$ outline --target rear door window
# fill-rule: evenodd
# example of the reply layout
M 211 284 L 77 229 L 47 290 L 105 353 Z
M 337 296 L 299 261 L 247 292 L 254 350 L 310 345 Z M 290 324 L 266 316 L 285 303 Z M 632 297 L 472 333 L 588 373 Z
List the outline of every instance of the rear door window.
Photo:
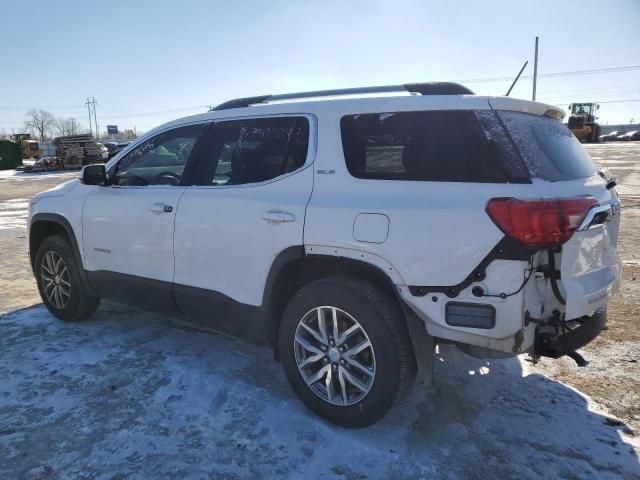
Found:
M 553 118 L 513 111 L 499 111 L 498 114 L 533 177 L 549 181 L 566 181 L 590 177 L 596 173 L 596 168 L 591 158 L 576 138 L 566 126 Z
M 289 172 L 296 170 L 304 164 L 307 156 L 309 137 L 309 121 L 303 117 L 275 117 L 273 118 L 264 118 L 223 121 L 216 124 L 213 141 L 202 156 L 205 162 L 202 179 L 197 183 L 203 185 L 237 185 L 267 181 Z
M 512 146 L 493 112 L 484 112 L 480 115 L 474 111 L 455 110 L 449 111 L 395 112 L 344 116 L 341 120 L 342 143 L 348 170 L 354 177 L 369 179 L 454 182 L 529 183 L 528 173 L 518 154 Z

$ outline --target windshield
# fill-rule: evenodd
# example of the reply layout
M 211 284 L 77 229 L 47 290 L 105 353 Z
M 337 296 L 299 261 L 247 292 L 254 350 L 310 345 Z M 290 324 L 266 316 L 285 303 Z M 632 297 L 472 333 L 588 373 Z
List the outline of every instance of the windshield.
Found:
M 591 158 L 576 138 L 565 125 L 549 117 L 509 111 L 500 111 L 499 115 L 512 138 L 519 152 L 533 177 L 549 181 L 564 181 L 590 177 L 596 173 L 596 168 Z
M 592 104 L 573 104 L 572 109 L 572 113 L 575 114 L 591 114 L 592 110 Z

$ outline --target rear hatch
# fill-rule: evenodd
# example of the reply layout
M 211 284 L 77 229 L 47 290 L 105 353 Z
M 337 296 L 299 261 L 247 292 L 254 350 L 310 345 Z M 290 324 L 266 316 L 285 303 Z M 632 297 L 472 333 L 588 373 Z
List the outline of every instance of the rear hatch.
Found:
M 556 268 L 561 272 L 557 284 L 565 304 L 565 316 L 567 320 L 593 314 L 595 310 L 606 305 L 610 296 L 616 291 L 622 267 L 617 250 L 620 217 L 619 201 L 611 180 L 606 172 L 599 172 L 588 154 L 576 138 L 558 119 L 558 110 L 547 110 L 546 113 L 501 110 L 500 99 L 492 99 L 491 105 L 498 110 L 497 115 L 530 173 L 533 181 L 531 196 L 540 199 L 581 199 L 584 206 L 566 217 L 572 233 L 569 239 L 559 247 L 550 248 L 547 253 L 553 252 Z M 585 197 L 592 197 L 591 201 L 584 202 Z M 528 105 L 537 106 L 541 105 L 527 102 Z

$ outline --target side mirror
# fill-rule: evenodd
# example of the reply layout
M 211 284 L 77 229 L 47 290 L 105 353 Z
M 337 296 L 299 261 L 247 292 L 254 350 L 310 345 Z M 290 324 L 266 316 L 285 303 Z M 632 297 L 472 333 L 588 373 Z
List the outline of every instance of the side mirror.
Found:
M 82 172 L 81 180 L 83 184 L 90 185 L 94 185 L 105 186 L 107 182 L 106 172 L 104 164 L 94 164 L 83 167 Z

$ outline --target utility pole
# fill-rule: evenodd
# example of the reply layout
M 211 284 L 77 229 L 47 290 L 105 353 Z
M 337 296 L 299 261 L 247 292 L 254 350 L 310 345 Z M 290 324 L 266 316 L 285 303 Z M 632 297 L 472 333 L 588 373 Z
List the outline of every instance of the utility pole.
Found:
M 86 103 L 88 109 L 89 119 L 89 125 L 91 134 L 93 135 L 94 131 L 91 124 L 95 125 L 95 137 L 97 140 L 99 133 L 96 112 L 96 106 L 97 102 L 94 97 L 88 97 Z
M 89 98 L 86 99 L 88 100 L 84 103 L 86 104 L 88 109 L 89 123 L 90 132 L 93 137 L 92 124 L 92 120 L 91 105 L 89 101 Z
M 535 101 L 536 99 L 537 76 L 538 62 L 538 50 L 539 38 L 540 37 L 536 36 L 535 41 L 535 51 L 534 66 L 533 83 L 533 87 L 532 100 Z
M 536 37 L 536 48 L 533 63 L 533 96 L 530 98 L 535 102 L 536 100 L 536 88 L 538 81 L 538 37 Z

